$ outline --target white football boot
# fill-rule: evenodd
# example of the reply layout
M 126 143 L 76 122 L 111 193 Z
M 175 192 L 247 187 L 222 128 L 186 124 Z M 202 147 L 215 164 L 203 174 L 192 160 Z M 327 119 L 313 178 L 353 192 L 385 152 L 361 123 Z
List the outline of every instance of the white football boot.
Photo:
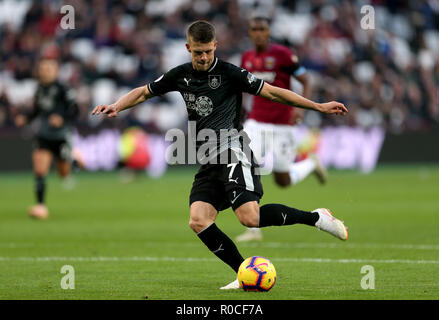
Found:
M 49 214 L 49 212 L 47 206 L 43 204 L 38 204 L 29 208 L 28 212 L 29 216 L 36 219 L 40 219 L 44 220 L 48 218 Z
M 348 232 L 346 227 L 343 222 L 333 217 L 332 213 L 329 209 L 323 208 L 319 208 L 312 211 L 313 212 L 317 212 L 319 215 L 319 219 L 315 225 L 318 229 L 325 231 L 338 238 L 342 240 L 348 240 Z
M 262 234 L 261 230 L 258 228 L 247 228 L 247 230 L 242 234 L 236 237 L 236 241 L 238 242 L 257 241 L 261 241 L 263 237 Z
M 240 289 L 240 285 L 238 279 L 235 280 L 227 285 L 220 288 L 222 290 L 231 290 Z

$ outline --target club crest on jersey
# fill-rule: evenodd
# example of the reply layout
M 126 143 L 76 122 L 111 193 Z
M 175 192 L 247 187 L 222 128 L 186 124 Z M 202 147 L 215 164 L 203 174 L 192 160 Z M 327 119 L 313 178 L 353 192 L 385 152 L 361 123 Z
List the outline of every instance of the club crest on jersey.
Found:
M 210 98 L 206 96 L 201 96 L 197 98 L 195 102 L 195 109 L 198 115 L 202 116 L 206 116 L 210 114 L 212 112 L 213 108 L 213 104 Z
M 265 58 L 265 65 L 266 69 L 273 69 L 275 65 L 275 58 L 270 56 Z
M 298 63 L 298 58 L 294 53 L 291 57 L 292 62 L 296 64 Z
M 209 87 L 213 89 L 217 89 L 221 84 L 221 76 L 219 75 L 209 75 L 208 80 Z

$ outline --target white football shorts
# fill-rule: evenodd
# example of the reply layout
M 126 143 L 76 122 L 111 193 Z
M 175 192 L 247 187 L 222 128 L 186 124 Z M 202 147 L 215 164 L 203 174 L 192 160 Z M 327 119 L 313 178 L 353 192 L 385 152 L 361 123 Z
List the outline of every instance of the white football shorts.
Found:
M 283 125 L 259 122 L 252 119 L 247 119 L 244 124 L 244 130 L 249 136 L 251 140 L 250 146 L 258 162 L 264 167 L 269 168 L 271 167 L 273 172 L 289 172 L 291 165 L 294 161 L 297 153 L 298 143 L 296 136 L 297 136 L 295 127 L 291 125 Z

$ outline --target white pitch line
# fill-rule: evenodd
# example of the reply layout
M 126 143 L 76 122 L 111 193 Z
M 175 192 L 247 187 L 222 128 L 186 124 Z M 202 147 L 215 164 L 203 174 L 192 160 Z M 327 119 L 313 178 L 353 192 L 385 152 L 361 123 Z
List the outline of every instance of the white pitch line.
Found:
M 0 257 L 0 262 L 44 262 L 61 261 L 84 262 L 107 262 L 130 261 L 134 262 L 138 261 L 159 262 L 171 261 L 174 262 L 207 262 L 220 261 L 215 258 L 203 258 L 181 257 L 153 257 L 149 256 L 119 257 L 64 257 L 50 256 L 48 257 Z M 277 258 L 271 259 L 272 261 L 287 262 L 301 262 L 324 263 L 373 263 L 396 264 L 439 264 L 439 260 L 421 260 L 399 259 L 342 259 L 320 258 L 293 258 L 288 257 L 284 258 Z
M 334 249 L 384 249 L 407 250 L 426 250 L 439 251 L 439 245 L 433 244 L 403 244 L 381 243 L 367 243 L 363 244 L 359 243 L 331 243 L 293 242 L 259 242 L 255 243 L 241 243 L 238 245 L 243 247 L 274 248 L 311 248 Z M 5 242 L 0 244 L 0 248 L 13 248 L 48 247 L 67 247 L 69 244 L 61 242 L 53 243 L 25 243 Z M 143 242 L 141 246 L 155 246 L 159 245 L 163 247 L 198 247 L 201 245 L 197 242 L 164 242 L 151 241 L 147 242 Z M 105 246 L 125 246 L 127 241 L 122 241 L 116 242 L 105 242 Z
M 392 249 L 415 250 L 439 250 L 439 245 L 417 244 L 399 244 L 377 243 L 362 244 L 360 243 L 314 243 L 300 242 L 296 243 L 292 242 L 266 242 L 258 244 L 254 243 L 250 244 L 252 246 L 257 246 L 273 248 L 313 248 L 336 249 L 354 248 L 367 249 Z

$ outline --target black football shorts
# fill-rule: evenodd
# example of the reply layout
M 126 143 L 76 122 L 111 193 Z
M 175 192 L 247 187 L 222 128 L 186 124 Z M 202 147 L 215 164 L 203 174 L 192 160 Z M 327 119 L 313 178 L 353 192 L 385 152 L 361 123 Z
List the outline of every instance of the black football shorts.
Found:
M 70 161 L 71 159 L 71 147 L 70 143 L 66 140 L 49 140 L 44 138 L 38 137 L 37 137 L 34 143 L 34 149 L 44 149 L 50 151 L 57 159 L 61 160 Z
M 230 207 L 234 210 L 243 204 L 250 201 L 259 201 L 263 194 L 263 190 L 259 175 L 255 173 L 257 166 L 254 161 L 248 161 L 246 159 L 234 163 L 224 164 L 203 164 L 195 176 L 190 195 L 190 204 L 196 201 L 201 201 L 209 203 L 216 208 L 217 211 L 221 211 Z

